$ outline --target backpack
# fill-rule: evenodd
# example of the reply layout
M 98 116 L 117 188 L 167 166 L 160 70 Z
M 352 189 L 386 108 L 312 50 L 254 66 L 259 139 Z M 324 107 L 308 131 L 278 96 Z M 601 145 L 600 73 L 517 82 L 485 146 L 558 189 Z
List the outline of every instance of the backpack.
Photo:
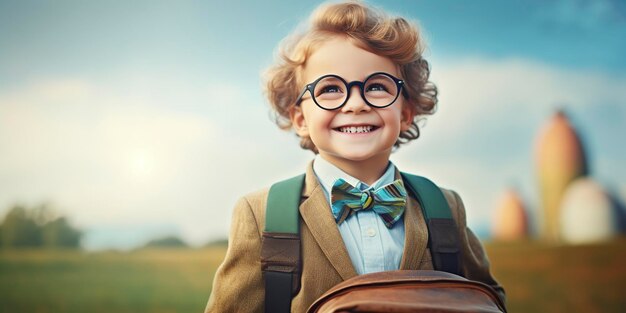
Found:
M 266 209 L 266 219 L 261 252 L 261 263 L 265 285 L 265 312 L 290 312 L 292 297 L 297 294 L 300 288 L 301 260 L 300 254 L 299 209 L 302 189 L 305 175 L 303 174 L 272 185 L 269 192 Z M 431 181 L 426 178 L 401 172 L 401 175 L 409 190 L 414 194 L 421 206 L 428 230 L 429 236 L 428 246 L 431 252 L 434 268 L 446 275 L 454 275 L 446 279 L 459 278 L 461 283 L 469 282 L 481 285 L 497 299 L 501 301 L 491 287 L 478 282 L 472 282 L 461 277 L 459 234 L 446 200 L 440 189 Z M 391 271 L 385 272 L 360 275 L 335 286 L 313 304 L 309 310 L 311 313 L 323 303 L 337 294 L 336 289 L 344 290 L 340 294 L 353 290 L 352 284 L 365 287 L 358 290 L 366 290 L 373 285 L 367 285 L 368 277 L 380 282 L 383 275 L 388 286 L 396 284 L 402 288 L 409 286 L 409 277 L 413 277 L 412 284 L 418 281 L 422 271 Z M 403 300 L 409 304 L 421 298 L 408 297 Z M 389 274 L 398 272 L 400 276 L 394 280 Z M 432 285 L 433 279 L 426 279 L 426 285 Z M 367 293 L 365 299 L 372 299 L 371 295 Z M 497 307 L 504 309 L 500 302 Z M 331 299 L 334 304 L 339 300 Z M 469 312 L 484 312 L 471 310 Z M 375 312 L 376 308 L 368 311 Z
M 378 272 L 356 276 L 333 287 L 313 303 L 307 312 L 316 313 L 347 312 L 393 312 L 397 313 L 410 312 L 481 312 L 485 313 L 500 312 L 505 312 L 505 307 L 503 302 L 491 287 L 480 282 L 468 280 L 460 276 L 441 271 L 417 270 L 398 270 L 396 271 Z

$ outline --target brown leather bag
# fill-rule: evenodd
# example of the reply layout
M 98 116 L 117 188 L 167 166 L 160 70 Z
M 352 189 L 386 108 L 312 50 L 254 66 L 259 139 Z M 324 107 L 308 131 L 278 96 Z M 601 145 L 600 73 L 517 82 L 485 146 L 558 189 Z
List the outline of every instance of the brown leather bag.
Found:
M 314 302 L 307 311 L 311 313 L 368 312 L 443 312 L 506 312 L 505 305 L 494 290 L 489 286 L 480 282 L 472 281 L 450 273 L 438 271 L 397 270 L 360 275 L 347 280 L 335 286 Z

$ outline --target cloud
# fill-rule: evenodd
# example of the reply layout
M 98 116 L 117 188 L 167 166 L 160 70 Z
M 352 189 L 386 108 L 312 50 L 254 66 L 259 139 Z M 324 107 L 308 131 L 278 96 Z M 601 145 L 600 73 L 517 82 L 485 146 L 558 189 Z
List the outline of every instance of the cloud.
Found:
M 534 142 L 540 128 L 557 109 L 565 109 L 576 126 L 585 131 L 590 140 L 600 142 L 607 138 L 615 138 L 618 130 L 623 129 L 622 121 L 626 119 L 626 94 L 622 90 L 626 82 L 626 77 L 590 71 L 577 71 L 555 67 L 523 59 L 513 59 L 494 61 L 474 58 L 461 61 L 435 63 L 433 77 L 440 90 L 438 110 L 434 116 L 428 117 L 419 142 L 439 154 L 458 155 L 462 148 L 464 157 L 488 157 L 492 161 L 502 160 L 507 161 L 517 153 L 530 153 L 528 149 Z M 444 142 L 454 142 L 454 144 L 440 144 Z
M 137 228 L 155 233 L 160 228 L 170 231 L 177 230 L 178 234 L 195 244 L 200 244 L 209 237 L 224 237 L 228 229 L 231 209 L 238 197 L 284 176 L 275 168 L 278 164 L 288 173 L 304 168 L 302 158 L 291 157 L 301 153 L 293 136 L 280 131 L 269 121 L 267 109 L 258 98 L 248 97 L 240 86 L 209 82 L 196 85 L 182 81 L 155 80 L 132 75 L 116 82 L 95 82 L 83 79 L 45 79 L 16 89 L 0 90 L 0 187 L 0 211 L 17 202 L 36 204 L 43 201 L 51 201 L 71 217 L 80 228 L 97 231 L 93 245 L 105 248 L 106 229 L 126 229 L 131 233 Z M 291 147 L 292 154 L 280 154 L 276 148 L 280 144 Z M 119 244 L 119 237 L 111 233 L 111 245 Z M 173 102 L 179 92 L 183 101 Z
M 194 190 L 193 184 L 197 177 L 187 177 L 204 158 L 210 163 L 211 147 L 216 144 L 215 130 L 210 119 L 205 116 L 179 111 L 156 102 L 149 105 L 110 86 L 102 87 L 86 81 L 61 79 L 36 83 L 0 93 L 0 174 L 0 187 L 3 191 L 0 201 L 3 210 L 15 202 L 53 201 L 66 211 L 79 226 L 87 228 L 101 223 L 112 224 L 160 223 L 177 220 L 177 211 L 188 204 L 186 189 Z M 184 183 L 187 178 L 192 187 L 187 187 Z
M 621 88 L 626 81 L 625 77 L 590 71 L 579 71 L 553 67 L 548 65 L 522 59 L 507 59 L 499 61 L 492 61 L 480 59 L 468 59 L 462 61 L 434 66 L 433 80 L 440 86 L 440 102 L 438 115 L 446 115 L 445 127 L 440 128 L 451 134 L 478 125 L 502 125 L 502 120 L 513 116 L 517 118 L 508 119 L 507 124 L 530 118 L 545 118 L 557 108 L 562 107 L 574 110 L 580 110 L 585 108 L 626 103 L 626 95 Z M 626 119 L 626 111 L 624 111 L 621 117 Z

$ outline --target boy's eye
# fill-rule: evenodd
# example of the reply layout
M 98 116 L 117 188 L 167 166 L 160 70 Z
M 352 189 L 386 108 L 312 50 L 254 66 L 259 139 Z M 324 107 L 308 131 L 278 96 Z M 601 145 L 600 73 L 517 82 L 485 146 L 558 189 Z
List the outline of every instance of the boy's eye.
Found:
M 397 94 L 398 90 L 397 86 L 394 80 L 388 76 L 383 74 L 379 74 L 369 78 L 365 83 L 364 90 L 367 99 L 371 102 L 378 102 L 382 101 L 381 99 L 389 99 L 393 98 Z M 375 101 L 374 99 L 379 99 Z
M 377 83 L 372 83 L 374 84 L 369 84 L 366 89 L 366 92 L 371 91 L 388 91 L 388 87 L 383 84 Z
M 318 84 L 315 89 L 315 99 L 319 102 L 317 103 L 324 102 L 332 102 L 339 101 L 345 97 L 344 91 L 345 87 L 333 81 L 329 81 L 327 82 L 323 82 L 323 84 Z
M 322 88 L 317 88 L 318 90 L 318 94 L 331 93 L 337 93 L 342 92 L 341 87 L 337 85 L 327 85 L 325 86 L 320 87 Z
M 328 76 L 317 82 L 314 92 L 315 97 L 319 100 L 335 100 L 344 96 L 345 90 L 345 86 L 343 82 L 338 77 L 332 76 Z

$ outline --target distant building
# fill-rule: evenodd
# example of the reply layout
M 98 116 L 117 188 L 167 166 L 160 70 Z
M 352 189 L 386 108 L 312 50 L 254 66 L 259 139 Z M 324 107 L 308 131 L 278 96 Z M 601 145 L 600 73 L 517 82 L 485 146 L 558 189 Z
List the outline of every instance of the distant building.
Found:
M 588 174 L 587 160 L 583 146 L 579 137 L 563 111 L 558 111 L 540 132 L 535 149 L 535 159 L 539 185 L 543 216 L 542 230 L 541 234 L 544 239 L 554 242 L 559 241 L 559 222 L 562 197 L 569 184 L 577 178 Z
M 498 241 L 507 241 L 522 240 L 527 238 L 529 234 L 529 226 L 527 212 L 524 204 L 521 198 L 512 187 L 504 192 L 498 202 L 492 225 L 492 239 Z
M 617 209 L 608 193 L 598 183 L 586 177 L 578 179 L 571 183 L 564 194 L 561 204 L 559 220 L 560 234 L 560 239 L 568 243 L 575 244 L 590 243 L 608 240 L 619 234 L 620 220 Z

